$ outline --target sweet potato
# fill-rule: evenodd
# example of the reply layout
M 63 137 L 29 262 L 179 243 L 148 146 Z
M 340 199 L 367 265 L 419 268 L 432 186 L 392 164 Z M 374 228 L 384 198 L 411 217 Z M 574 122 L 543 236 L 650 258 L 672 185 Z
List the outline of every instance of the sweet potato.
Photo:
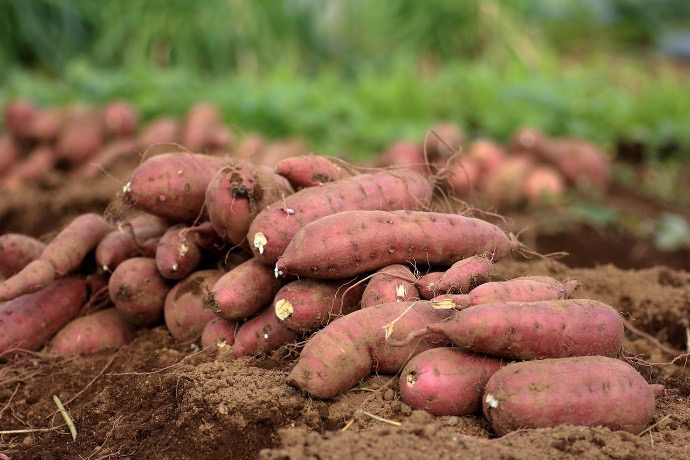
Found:
M 182 132 L 181 140 L 183 146 L 193 151 L 202 151 L 209 146 L 212 132 L 217 125 L 221 124 L 221 117 L 220 113 L 216 107 L 208 103 L 199 103 L 189 110 Z
M 413 408 L 423 410 L 437 416 L 453 415 L 458 416 L 474 414 L 480 408 L 485 385 L 488 380 L 502 365 L 501 360 L 479 354 L 469 354 L 456 347 L 441 347 L 424 351 L 410 360 L 402 371 L 399 381 L 400 392 L 402 401 Z
M 133 336 L 133 331 L 130 325 L 126 322 L 115 308 L 107 308 L 98 312 L 72 320 L 55 335 L 50 345 L 51 351 L 64 356 L 83 355 L 92 354 L 107 349 L 119 348 L 129 343 Z
M 276 316 L 285 327 L 297 333 L 307 333 L 318 329 L 338 317 L 356 310 L 359 306 L 365 286 L 364 283 L 333 281 L 329 282 L 304 279 L 291 282 L 282 287 L 275 296 L 273 304 Z
M 53 142 L 58 137 L 63 126 L 66 120 L 66 113 L 64 110 L 57 108 L 50 108 L 38 111 L 31 121 L 28 129 L 30 137 L 40 142 L 47 143 Z
M 103 237 L 96 247 L 95 258 L 98 266 L 106 272 L 114 270 L 122 261 L 135 256 L 141 253 L 141 245 L 149 239 L 161 236 L 166 230 L 168 226 L 167 222 L 155 216 L 144 214 L 133 218 L 128 222 L 119 225 L 117 230 L 112 231 Z
M 19 137 L 28 137 L 30 133 L 29 129 L 33 119 L 39 110 L 30 101 L 23 99 L 15 99 L 6 104 L 4 109 L 5 121 L 5 129 Z
M 535 128 L 527 127 L 522 127 L 514 133 L 510 142 L 510 150 L 517 153 L 526 153 L 538 158 L 541 156 L 546 147 L 546 145 L 549 140 L 542 132 Z
M 605 153 L 592 143 L 578 139 L 560 139 L 549 142 L 543 153 L 543 158 L 556 166 L 568 182 L 577 185 L 593 186 L 602 189 L 606 188 L 610 179 L 610 166 L 609 161 Z
M 80 278 L 64 278 L 51 283 L 46 287 L 37 292 L 18 297 L 0 306 L 0 353 L 13 348 L 22 348 L 34 350 L 38 350 L 59 330 L 76 316 L 87 298 L 86 286 Z
M 266 264 L 274 264 L 283 253 L 300 229 L 322 217 L 350 210 L 375 209 L 387 210 L 408 209 L 424 209 L 429 205 L 432 192 L 431 184 L 425 177 L 412 171 L 401 170 L 399 171 L 385 171 L 374 174 L 363 174 L 325 184 L 321 187 L 306 188 L 270 206 L 256 216 L 249 229 L 248 237 L 255 255 Z M 371 268 L 378 268 L 398 261 L 393 261 Z M 348 246 L 346 253 L 357 253 Z M 348 274 L 337 278 L 346 278 Z
M 178 340 L 197 340 L 201 335 L 206 324 L 217 316 L 205 307 L 203 301 L 207 293 L 224 273 L 217 270 L 202 270 L 193 273 L 176 284 L 168 293 L 165 299 L 164 310 L 164 317 L 166 325 L 172 336 Z
M 193 235 L 193 239 L 200 248 L 210 251 L 216 252 L 227 246 L 226 242 L 216 233 L 210 221 L 206 221 L 192 227 L 188 227 L 187 232 Z M 248 257 L 244 260 L 248 260 L 249 256 Z
M 591 356 L 523 362 L 510 364 L 497 371 L 487 382 L 483 399 L 483 412 L 499 436 L 518 429 L 554 427 L 562 424 L 591 427 L 602 426 L 614 430 L 622 430 L 637 434 L 643 431 L 652 420 L 655 409 L 654 395 L 650 386 L 636 370 L 623 361 L 599 356 Z
M 249 134 L 244 136 L 233 152 L 233 156 L 237 158 L 249 161 L 257 162 L 266 146 L 267 142 L 260 134 Z
M 58 158 L 72 166 L 79 165 L 96 153 L 105 142 L 105 128 L 101 118 L 95 113 L 89 110 L 84 110 L 71 114 L 58 138 L 56 148 Z
M 121 100 L 115 100 L 108 103 L 103 109 L 103 117 L 105 128 L 109 134 L 119 137 L 129 136 L 135 133 L 139 123 L 139 118 L 137 112 L 128 102 Z
M 414 283 L 422 299 L 430 300 L 438 295 L 436 291 L 432 289 L 433 285 L 440 279 L 444 276 L 444 272 L 438 271 L 431 271 L 421 277 Z
M 150 122 L 143 130 L 139 136 L 138 141 L 140 147 L 144 149 L 149 149 L 152 145 L 168 143 L 173 143 L 178 141 L 178 133 L 180 129 L 178 121 L 176 119 L 169 117 L 159 117 Z
M 275 169 L 276 173 L 288 179 L 290 183 L 296 190 L 309 187 L 321 185 L 321 184 L 353 176 L 355 174 L 353 170 L 322 156 L 310 154 L 286 158 L 276 163 Z
M 212 128 L 208 134 L 207 144 L 209 149 L 216 150 L 226 150 L 233 144 L 235 137 L 232 131 L 228 127 L 221 125 L 217 125 Z
M 201 338 L 201 345 L 203 349 L 211 350 L 215 350 L 220 346 L 231 346 L 234 344 L 235 334 L 239 326 L 237 322 L 216 317 L 207 323 L 203 330 Z
M 500 207 L 514 207 L 523 203 L 525 199 L 525 181 L 533 165 L 532 160 L 528 157 L 510 157 L 490 176 L 488 176 L 482 185 L 482 190 L 488 203 L 493 206 Z
M 53 280 L 55 276 L 63 276 L 77 269 L 85 257 L 112 228 L 99 214 L 87 213 L 77 217 L 69 224 L 47 245 L 39 258 L 26 266 L 18 273 L 4 282 L 0 287 L 0 300 L 7 300 L 26 293 L 33 292 L 44 287 Z
M 419 298 L 419 292 L 415 286 L 414 282 L 415 278 L 409 268 L 400 264 L 394 264 L 382 268 L 376 272 L 368 282 L 361 299 L 361 308 L 367 308 L 379 304 L 400 301 L 407 301 L 414 300 Z
M 236 245 L 247 244 L 246 239 L 250 224 L 259 213 L 269 205 L 283 199 L 292 193 L 292 188 L 283 186 L 284 182 L 274 173 L 269 173 L 243 160 L 235 159 L 228 159 L 226 164 L 215 175 L 208 185 L 205 196 L 210 221 L 218 235 Z
M 530 171 L 525 179 L 524 188 L 524 196 L 529 204 L 534 205 L 556 202 L 564 194 L 565 190 L 564 180 L 557 170 L 548 166 L 540 166 L 534 168 Z
M 422 147 L 416 143 L 411 141 L 402 140 L 394 143 L 387 148 L 382 154 L 377 161 L 378 166 L 388 167 L 407 168 L 425 175 L 429 172 Z
M 135 257 L 123 261 L 114 271 L 109 282 L 109 295 L 115 306 L 127 322 L 135 326 L 144 326 L 156 323 L 161 319 L 166 295 L 169 291 L 170 287 L 164 278 L 157 272 L 155 260 L 151 258 Z
M 462 259 L 478 254 L 489 254 L 492 260 L 498 260 L 520 245 L 516 240 L 496 226 L 480 219 L 456 215 L 427 212 L 403 211 L 347 211 L 322 218 L 303 227 L 294 237 L 276 265 L 276 272 L 308 276 L 312 278 L 343 278 L 397 263 L 415 262 L 448 266 Z
M 447 121 L 435 123 L 431 128 L 432 133 L 429 133 L 427 138 L 426 149 L 429 161 L 434 162 L 441 158 L 448 157 L 460 150 L 464 142 L 464 133 L 457 124 Z
M 406 337 L 411 331 L 449 318 L 448 311 L 433 309 L 426 300 L 415 302 L 393 302 L 359 310 L 337 319 L 313 336 L 306 344 L 297 363 L 288 376 L 287 382 L 318 398 L 331 398 L 353 386 L 372 371 L 383 373 L 397 373 L 410 358 L 428 349 L 449 344 L 442 335 L 428 335 L 425 340 L 418 340 L 404 347 L 391 347 L 386 342 L 385 334 L 392 329 L 391 339 Z
M 0 137 L 0 176 L 11 170 L 19 157 L 21 148 L 18 142 L 11 136 L 7 134 L 2 134 Z
M 461 157 L 455 159 L 448 164 L 448 178 L 446 179 L 451 190 L 459 197 L 464 197 L 477 188 L 480 177 L 480 170 L 478 164 L 472 159 L 468 157 Z
M 432 304 L 440 306 L 443 299 L 451 300 L 455 308 L 464 308 L 473 305 L 501 302 L 529 302 L 568 299 L 579 285 L 577 281 L 573 280 L 561 282 L 551 277 L 543 276 L 526 276 L 500 282 L 491 282 L 478 286 L 467 294 L 452 295 L 446 297 L 442 296 L 433 299 Z
M 82 177 L 87 178 L 96 176 L 104 172 L 103 170 L 113 165 L 119 158 L 134 157 L 138 145 L 135 139 L 124 138 L 115 140 L 110 143 L 105 145 L 87 161 L 78 166 L 72 171 L 71 175 L 75 177 Z
M 486 281 L 489 277 L 493 268 L 493 263 L 489 258 L 482 256 L 473 256 L 457 262 L 453 265 L 437 279 L 432 279 L 427 282 L 426 277 L 421 278 L 417 283 L 420 288 L 420 292 L 425 298 L 430 299 L 442 294 L 457 294 L 466 293 L 478 285 Z
M 163 235 L 158 244 L 155 257 L 158 270 L 161 275 L 167 279 L 176 280 L 182 279 L 194 271 L 200 262 L 202 256 L 200 247 L 199 247 L 193 234 L 189 235 L 185 235 L 185 230 L 189 228 L 184 225 L 179 224 L 169 228 Z
M 212 310 L 217 316 L 227 319 L 244 319 L 259 311 L 269 304 L 279 289 L 281 284 L 280 280 L 276 279 L 271 268 L 263 264 L 258 259 L 254 258 L 243 263 L 221 277 L 204 300 L 204 305 Z
M 501 145 L 493 141 L 485 139 L 480 139 L 473 142 L 468 148 L 467 156 L 474 161 L 478 168 L 479 176 L 484 177 L 490 176 L 498 170 L 506 160 L 506 155 L 505 151 Z
M 204 204 L 206 189 L 217 170 L 224 166 L 226 159 L 207 155 L 184 153 L 167 153 L 148 158 L 135 169 L 128 182 L 123 189 L 123 200 L 136 208 L 161 217 L 176 221 L 192 221 L 201 215 Z
M 448 321 L 427 327 L 425 333 L 443 334 L 456 345 L 475 352 L 512 359 L 537 359 L 592 355 L 615 356 L 621 351 L 623 335 L 623 325 L 619 314 L 611 306 L 592 300 L 577 299 L 533 302 L 502 302 L 476 305 L 459 311 Z M 410 339 L 418 336 L 413 334 Z
M 15 189 L 34 181 L 44 176 L 52 170 L 56 163 L 56 154 L 52 147 L 48 145 L 40 145 L 35 148 L 21 161 L 17 163 L 8 173 L 5 178 L 4 188 L 9 189 Z
M 250 319 L 239 327 L 235 336 L 235 340 L 233 346 L 233 352 L 236 357 L 251 356 L 266 353 L 288 343 L 295 342 L 298 336 L 295 332 L 290 330 L 283 324 L 277 318 L 272 307 L 268 307 L 257 316 Z
M 29 236 L 15 233 L 8 233 L 0 236 L 0 274 L 6 278 L 10 277 L 22 270 L 27 264 L 40 257 L 45 248 L 45 244 L 38 240 Z

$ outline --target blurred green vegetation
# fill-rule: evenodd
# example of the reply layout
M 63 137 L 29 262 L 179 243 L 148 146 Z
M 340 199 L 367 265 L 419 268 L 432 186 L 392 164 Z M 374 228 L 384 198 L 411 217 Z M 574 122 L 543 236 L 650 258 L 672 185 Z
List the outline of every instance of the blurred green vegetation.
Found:
M 116 96 L 130 99 L 148 118 L 160 113 L 181 114 L 197 100 L 214 101 L 240 130 L 258 130 L 273 136 L 301 135 L 319 152 L 367 155 L 398 136 L 420 137 L 434 120 L 446 118 L 461 122 L 475 135 L 489 135 L 504 141 L 517 126 L 530 123 L 550 133 L 585 136 L 610 147 L 621 141 L 646 144 L 646 156 L 653 161 L 663 152 L 680 157 L 690 152 L 690 85 L 687 65 L 660 56 L 660 48 L 669 34 L 690 28 L 690 2 L 667 0 L 427 0 L 280 0 L 203 0 L 149 0 L 140 2 L 115 0 L 0 0 L 0 100 L 20 95 L 44 104 L 84 101 L 98 104 Z

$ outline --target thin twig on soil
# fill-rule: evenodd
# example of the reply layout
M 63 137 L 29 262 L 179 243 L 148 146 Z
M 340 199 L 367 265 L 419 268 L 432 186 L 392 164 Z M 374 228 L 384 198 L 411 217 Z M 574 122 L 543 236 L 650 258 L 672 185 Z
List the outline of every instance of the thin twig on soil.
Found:
M 663 344 L 651 335 L 639 329 L 632 325 L 629 321 L 622 317 L 620 317 L 625 327 L 633 333 L 648 340 L 657 347 L 663 351 L 669 354 L 674 355 L 678 355 L 683 352 L 674 349 Z
M 641 437 L 647 432 L 650 431 L 656 427 L 663 422 L 671 417 L 671 415 L 667 415 L 654 424 L 649 427 L 640 433 L 638 436 Z

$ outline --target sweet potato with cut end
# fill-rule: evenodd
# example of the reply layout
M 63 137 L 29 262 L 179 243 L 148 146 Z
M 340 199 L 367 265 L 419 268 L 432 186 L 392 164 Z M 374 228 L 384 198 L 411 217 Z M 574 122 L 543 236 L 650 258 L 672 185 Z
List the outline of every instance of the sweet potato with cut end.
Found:
M 131 175 L 129 180 L 123 189 L 123 200 L 136 208 L 161 217 L 175 221 L 192 221 L 201 215 L 207 188 L 216 171 L 223 167 L 227 160 L 223 158 L 200 154 L 182 153 L 168 153 L 158 155 L 147 159 L 138 166 Z
M 115 100 L 108 103 L 103 109 L 103 119 L 106 130 L 110 134 L 119 137 L 129 136 L 135 133 L 139 123 L 139 117 L 135 109 L 128 102 L 121 100 Z
M 223 274 L 218 270 L 202 270 L 193 273 L 176 284 L 168 293 L 165 299 L 164 310 L 164 317 L 166 325 L 172 336 L 179 340 L 195 340 L 200 337 L 206 324 L 217 316 L 203 305 L 203 301 L 205 296 Z
M 473 305 L 501 302 L 530 302 L 568 299 L 580 284 L 575 280 L 562 282 L 554 278 L 545 276 L 526 276 L 504 281 L 487 283 L 476 287 L 466 294 L 437 297 L 431 302 L 439 306 L 442 300 L 448 299 L 458 308 L 463 308 Z
M 156 323 L 161 319 L 166 296 L 169 291 L 170 287 L 164 278 L 158 273 L 155 260 L 151 258 L 135 257 L 124 261 L 114 271 L 109 282 L 109 295 L 115 306 L 127 322 L 135 326 L 146 326 Z
M 471 415 L 478 411 L 481 405 L 483 391 L 487 381 L 502 365 L 501 360 L 487 356 L 476 354 L 470 354 L 456 347 L 441 347 L 424 351 L 410 360 L 402 371 L 399 381 L 400 392 L 402 401 L 414 409 L 424 410 L 436 416 L 455 415 L 453 416 Z
M 296 190 L 298 189 L 316 186 L 329 182 L 346 178 L 355 175 L 354 170 L 346 167 L 327 158 L 319 155 L 308 154 L 286 158 L 276 163 L 275 169 L 276 173 L 286 178 Z
M 337 319 L 313 336 L 306 344 L 297 363 L 288 376 L 287 382 L 318 398 L 331 398 L 353 386 L 372 371 L 383 373 L 397 373 L 410 358 L 428 349 L 449 344 L 442 335 L 429 335 L 423 340 L 417 340 L 404 347 L 391 347 L 386 342 L 386 331 L 391 331 L 391 339 L 406 337 L 409 333 L 427 325 L 443 321 L 449 317 L 449 311 L 433 309 L 426 300 L 415 302 L 393 302 L 359 310 Z
M 506 159 L 506 153 L 503 147 L 499 144 L 493 141 L 485 139 L 480 139 L 473 142 L 468 148 L 467 156 L 473 160 L 477 166 L 479 171 L 479 176 L 483 177 L 487 177 L 495 173 L 502 165 Z
M 236 245 L 243 244 L 248 247 L 246 240 L 250 224 L 259 213 L 269 205 L 283 199 L 292 193 L 292 187 L 284 187 L 284 182 L 274 173 L 268 172 L 243 160 L 235 159 L 228 159 L 226 164 L 214 175 L 207 188 L 205 198 L 210 221 L 218 235 Z
M 158 270 L 161 275 L 167 279 L 176 280 L 182 279 L 194 271 L 201 261 L 202 253 L 194 235 L 184 231 L 189 228 L 182 224 L 178 224 L 169 228 L 163 235 L 160 240 L 156 249 L 155 259 Z
M 361 299 L 361 308 L 367 308 L 379 304 L 400 301 L 407 301 L 418 299 L 420 294 L 418 290 L 415 286 L 415 278 L 409 268 L 400 264 L 395 264 L 381 268 L 375 273 L 368 282 Z
M 34 350 L 38 350 L 59 330 L 72 319 L 76 317 L 85 301 L 87 293 L 85 284 L 80 278 L 64 278 L 51 283 L 46 287 L 37 292 L 18 297 L 0 306 L 0 353 L 13 348 L 22 348 Z
M 221 318 L 216 317 L 208 322 L 204 328 L 201 337 L 201 345 L 203 349 L 214 350 L 221 346 L 230 346 L 234 345 L 235 335 L 239 327 L 239 323 Z
M 110 232 L 98 243 L 95 253 L 95 258 L 99 267 L 105 271 L 112 271 L 123 261 L 142 253 L 141 245 L 149 239 L 161 236 L 166 230 L 168 226 L 167 222 L 155 216 L 145 214 L 133 218 L 128 222 L 118 225 L 119 228 Z
M 2 175 L 8 171 L 10 171 L 19 157 L 21 148 L 18 142 L 11 136 L 7 134 L 2 134 L 0 137 L 0 175 Z
M 285 327 L 297 333 L 307 333 L 318 329 L 338 317 L 351 312 L 359 308 L 361 298 L 365 287 L 364 283 L 333 281 L 329 282 L 304 279 L 291 282 L 282 287 L 275 296 L 273 303 L 276 316 Z
M 575 299 L 531 302 L 502 302 L 476 305 L 459 311 L 448 321 L 427 327 L 425 332 L 437 334 L 442 333 L 457 346 L 480 353 L 512 359 L 537 359 L 592 355 L 615 356 L 621 351 L 623 335 L 623 324 L 618 312 L 608 305 L 593 300 Z
M 236 357 L 251 356 L 269 352 L 286 344 L 296 341 L 298 335 L 289 329 L 279 321 L 274 312 L 273 308 L 269 307 L 261 312 L 259 315 L 249 320 L 240 326 L 235 336 L 235 340 L 233 346 L 233 352 Z
M 403 211 L 347 211 L 322 218 L 303 227 L 294 237 L 276 265 L 277 274 L 287 273 L 314 278 L 343 278 L 397 263 L 422 262 L 434 265 L 451 265 L 459 260 L 478 254 L 489 254 L 494 261 L 499 259 L 518 247 L 519 243 L 498 227 L 483 220 L 464 216 L 427 212 Z
M 10 277 L 22 270 L 26 265 L 40 257 L 46 245 L 42 242 L 30 236 L 14 233 L 7 233 L 0 236 L 0 274 L 6 278 Z
M 425 177 L 412 171 L 401 170 L 397 171 L 384 171 L 373 174 L 363 174 L 325 184 L 321 187 L 306 188 L 270 206 L 258 214 L 249 228 L 248 239 L 256 256 L 265 263 L 274 264 L 283 253 L 293 238 L 304 226 L 321 218 L 344 211 L 368 209 L 394 210 L 401 209 L 424 209 L 429 205 L 432 192 L 432 185 Z M 348 247 L 346 253 L 357 253 L 352 247 Z M 378 268 L 398 261 L 393 261 L 371 268 Z M 344 275 L 336 278 L 343 278 L 351 275 Z
M 133 331 L 131 327 L 115 308 L 108 308 L 92 314 L 74 319 L 59 331 L 52 340 L 50 347 L 51 351 L 64 356 L 89 355 L 103 350 L 119 348 L 129 343 L 133 337 Z
M 429 172 L 423 150 L 421 146 L 415 142 L 405 140 L 401 140 L 390 145 L 382 154 L 377 161 L 377 165 L 384 167 L 390 167 L 407 168 L 425 175 Z
M 205 306 L 213 311 L 217 316 L 227 319 L 244 319 L 259 311 L 271 302 L 281 285 L 281 281 L 275 278 L 273 271 L 270 267 L 263 264 L 258 259 L 254 258 L 243 263 L 221 277 L 204 300 Z
M 493 268 L 493 263 L 489 258 L 482 256 L 473 256 L 468 258 L 458 261 L 439 277 L 435 279 L 424 279 L 429 276 L 421 278 L 417 283 L 424 288 L 419 290 L 425 298 L 430 299 L 442 294 L 457 294 L 466 293 L 476 286 L 488 280 Z
M 180 128 L 177 120 L 171 117 L 160 117 L 155 119 L 146 125 L 140 134 L 138 140 L 139 146 L 144 149 L 149 149 L 152 145 L 177 142 Z
M 525 180 L 524 189 L 524 194 L 526 199 L 529 204 L 534 205 L 546 203 L 553 203 L 559 199 L 565 193 L 565 183 L 558 171 L 551 167 L 545 166 L 534 167 L 528 174 Z
M 623 361 L 600 356 L 590 356 L 522 362 L 510 364 L 497 371 L 488 381 L 483 395 L 483 412 L 497 434 L 502 436 L 517 429 L 554 427 L 560 425 L 570 425 L 592 427 L 601 426 L 614 430 L 622 430 L 637 434 L 641 433 L 652 420 L 655 409 L 654 395 L 651 387 L 635 369 Z

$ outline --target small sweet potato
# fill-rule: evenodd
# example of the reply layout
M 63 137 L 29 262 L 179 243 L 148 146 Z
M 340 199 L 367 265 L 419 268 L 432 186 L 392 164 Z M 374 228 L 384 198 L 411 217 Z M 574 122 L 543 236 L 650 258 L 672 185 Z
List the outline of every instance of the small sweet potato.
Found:
M 40 257 L 45 248 L 45 244 L 35 238 L 25 235 L 14 233 L 7 233 L 0 236 L 0 273 L 3 277 L 8 278 L 19 272 L 29 263 Z
M 429 161 L 435 162 L 439 159 L 446 158 L 459 151 L 464 142 L 464 134 L 461 128 L 455 123 L 448 121 L 436 122 L 431 128 L 432 133 L 428 134 L 426 148 Z
M 98 312 L 72 320 L 55 335 L 50 345 L 51 351 L 64 356 L 83 355 L 93 354 L 101 350 L 119 348 L 129 343 L 133 336 L 133 331 L 130 325 L 126 322 L 115 308 L 107 308 Z
M 427 325 L 443 321 L 449 317 L 448 310 L 435 310 L 426 301 L 396 302 L 378 305 L 351 313 L 337 319 L 310 338 L 301 353 L 299 360 L 288 376 L 287 382 L 318 398 L 331 398 L 353 386 L 372 371 L 383 373 L 397 373 L 410 358 L 428 349 L 449 344 L 442 335 L 430 335 L 424 340 L 417 340 L 404 347 L 391 347 L 386 342 L 386 331 L 392 334 L 391 339 L 406 337 L 409 333 Z
M 514 133 L 510 142 L 510 150 L 517 153 L 525 153 L 538 158 L 541 157 L 549 141 L 548 137 L 536 128 L 528 127 L 522 127 Z
M 418 299 L 420 294 L 418 290 L 415 286 L 415 280 L 414 276 L 408 267 L 400 264 L 394 264 L 382 268 L 375 273 L 368 282 L 361 299 L 361 308 L 367 308 L 379 304 L 400 301 L 407 301 Z
M 80 278 L 65 278 L 54 281 L 40 291 L 18 297 L 0 306 L 0 354 L 12 348 L 23 348 L 33 350 L 38 350 L 59 330 L 70 321 L 76 317 L 85 301 L 87 293 L 85 283 Z
M 56 148 L 58 158 L 72 166 L 81 164 L 96 153 L 105 142 L 105 128 L 101 118 L 95 113 L 87 110 L 83 112 L 76 112 L 69 117 L 57 141 Z
M 135 133 L 139 123 L 139 117 L 135 109 L 128 102 L 121 100 L 115 100 L 108 103 L 103 109 L 103 119 L 106 130 L 109 134 L 118 137 L 122 137 L 132 135 Z
M 57 108 L 50 108 L 38 111 L 32 120 L 29 129 L 30 137 L 42 143 L 51 143 L 58 137 L 66 120 L 66 113 L 64 110 Z
M 202 270 L 193 273 L 176 284 L 168 293 L 165 299 L 164 310 L 164 317 L 166 325 L 172 336 L 181 341 L 198 339 L 207 323 L 217 317 L 214 313 L 204 307 L 203 300 L 207 293 L 224 273 L 217 270 Z
M 410 360 L 401 373 L 399 384 L 402 401 L 413 408 L 423 410 L 437 416 L 453 415 L 458 416 L 474 414 L 480 408 L 485 385 L 488 380 L 502 365 L 501 360 L 487 356 L 476 354 L 470 354 L 456 347 L 441 347 L 424 351 Z
M 548 166 L 539 166 L 532 169 L 528 174 L 525 180 L 524 189 L 524 194 L 528 203 L 532 205 L 554 203 L 565 193 L 565 184 L 563 179 L 559 172 L 553 168 Z
M 212 310 L 217 316 L 227 319 L 244 319 L 259 311 L 269 304 L 281 286 L 281 281 L 275 278 L 273 271 L 270 267 L 263 264 L 258 259 L 254 258 L 243 263 L 220 278 L 213 287 L 212 291 L 204 298 L 204 305 Z
M 215 350 L 220 346 L 231 346 L 234 344 L 235 334 L 239 326 L 237 322 L 216 317 L 208 322 L 204 327 L 201 338 L 201 345 L 203 349 L 211 350 Z
M 577 185 L 593 186 L 602 189 L 606 188 L 610 179 L 610 163 L 605 153 L 592 143 L 579 139 L 569 139 L 565 138 L 549 142 L 543 154 L 544 159 L 553 163 L 564 176 L 568 182 Z
M 351 168 L 347 168 L 342 164 L 333 161 L 323 156 L 309 154 L 290 157 L 277 162 L 275 168 L 276 173 L 286 178 L 296 190 L 319 185 L 352 176 L 355 171 Z
M 141 254 L 141 245 L 149 239 L 161 236 L 168 227 L 167 222 L 155 216 L 145 214 L 134 217 L 129 221 L 118 225 L 118 229 L 112 231 L 103 237 L 96 247 L 95 258 L 98 266 L 106 272 L 114 270 L 122 261 L 135 256 Z
M 449 269 L 436 279 L 428 279 L 429 275 L 420 279 L 417 284 L 420 286 L 420 292 L 425 298 L 430 299 L 442 294 L 457 294 L 466 293 L 476 286 L 488 280 L 493 268 L 493 263 L 489 258 L 482 256 L 474 256 L 461 260 L 452 265 Z
M 202 151 L 210 146 L 210 142 L 213 130 L 217 125 L 221 124 L 221 116 L 219 111 L 216 107 L 209 103 L 199 103 L 189 110 L 182 132 L 181 140 L 183 146 L 192 151 Z
M 373 174 L 363 174 L 325 184 L 321 187 L 312 187 L 304 189 L 270 206 L 258 214 L 250 226 L 248 236 L 254 254 L 267 264 L 274 264 L 283 253 L 294 236 L 306 225 L 320 218 L 344 211 L 368 209 L 394 210 L 403 209 L 424 209 L 430 204 L 432 189 L 431 183 L 423 176 L 412 171 L 400 170 L 398 171 L 384 171 Z M 358 253 L 349 247 L 347 253 Z M 344 278 L 350 275 L 338 277 Z
M 515 207 L 523 203 L 525 199 L 525 181 L 533 165 L 532 159 L 528 157 L 519 156 L 521 157 L 510 157 L 495 171 L 493 175 L 487 177 L 482 186 L 482 190 L 486 199 L 490 205 L 498 207 Z
M 194 271 L 201 261 L 202 253 L 194 235 L 184 231 L 189 228 L 182 224 L 178 224 L 169 228 L 162 236 L 157 246 L 155 258 L 157 267 L 160 274 L 167 279 L 176 280 L 182 279 Z
M 155 119 L 145 126 L 138 139 L 139 146 L 144 149 L 149 149 L 152 145 L 178 142 L 179 124 L 176 119 L 169 117 L 160 117 Z
M 464 197 L 468 195 L 477 188 L 480 177 L 480 170 L 478 165 L 472 158 L 466 157 L 459 157 L 450 162 L 447 167 L 448 171 L 447 183 L 456 196 L 460 197 Z
M 258 316 L 250 319 L 239 327 L 235 336 L 235 340 L 233 346 L 233 352 L 236 357 L 241 357 L 247 355 L 251 356 L 266 353 L 288 343 L 295 342 L 298 336 L 295 332 L 290 330 L 278 320 L 271 306 L 261 312 Z
M 438 271 L 431 271 L 426 274 L 420 277 L 415 283 L 415 285 L 418 290 L 422 299 L 430 299 L 438 296 L 438 292 L 432 289 L 433 285 L 440 279 L 444 276 L 444 272 Z
M 599 356 L 591 356 L 521 362 L 510 364 L 497 371 L 489 380 L 486 386 L 483 399 L 483 412 L 497 434 L 501 436 L 518 429 L 554 427 L 560 425 L 570 425 L 592 427 L 601 426 L 614 430 L 622 430 L 637 434 L 643 431 L 652 420 L 655 409 L 655 401 L 652 389 L 642 376 L 630 365 L 620 360 Z
M 144 326 L 156 323 L 161 319 L 166 296 L 170 289 L 165 279 L 157 272 L 155 260 L 151 258 L 135 257 L 124 261 L 114 271 L 109 282 L 109 295 L 115 306 L 127 322 L 135 326 Z
M 469 158 L 473 159 L 479 170 L 479 176 L 486 177 L 493 175 L 502 165 L 506 159 L 506 154 L 504 148 L 499 144 L 493 141 L 485 139 L 480 139 L 473 142 L 469 147 L 467 154 Z

